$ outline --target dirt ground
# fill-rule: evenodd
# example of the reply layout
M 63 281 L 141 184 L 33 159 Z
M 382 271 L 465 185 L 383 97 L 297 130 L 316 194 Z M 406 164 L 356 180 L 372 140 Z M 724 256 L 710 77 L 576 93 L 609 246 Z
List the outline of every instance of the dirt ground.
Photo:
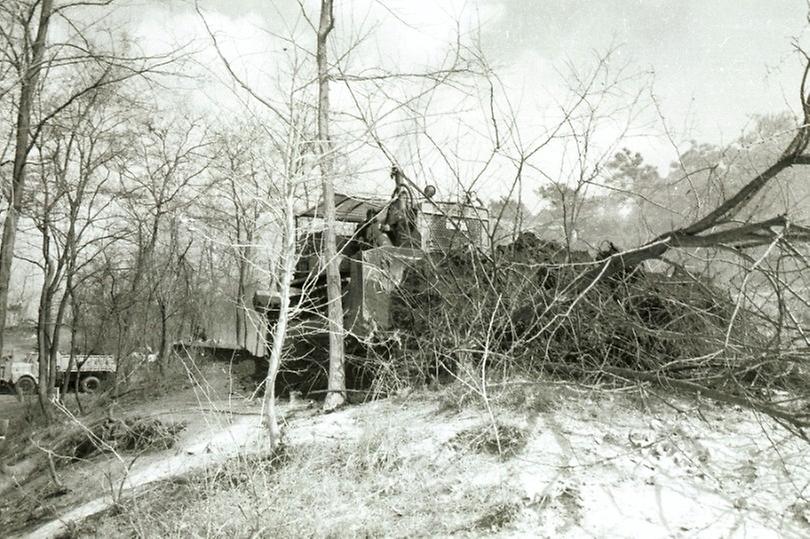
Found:
M 256 523 L 256 537 L 450 536 L 555 537 L 810 537 L 810 506 L 807 501 L 810 476 L 806 445 L 750 411 L 709 402 L 675 401 L 681 412 L 663 404 L 638 402 L 621 394 L 544 393 L 555 405 L 533 397 L 531 405 L 498 409 L 497 420 L 523 434 L 510 439 L 509 429 L 501 429 L 500 444 L 515 443 L 508 457 L 492 454 L 491 417 L 480 407 L 448 408 L 443 397 L 426 393 L 350 407 L 331 414 L 292 414 L 285 410 L 287 464 L 261 475 L 255 460 L 242 475 L 222 473 L 225 459 L 237 452 L 243 459 L 261 446 L 255 415 L 232 415 L 220 426 L 190 424 L 175 453 L 150 456 L 132 468 L 127 484 L 155 485 L 171 473 L 186 473 L 176 507 L 168 508 L 169 499 L 158 489 L 138 491 L 116 516 L 107 512 L 89 520 L 79 537 L 127 536 L 133 532 L 131 522 L 141 522 L 143 536 L 239 536 Z M 58 519 L 34 530 L 32 537 L 55 537 L 66 530 L 61 522 L 77 522 L 102 508 L 93 502 L 59 514 Z M 305 515 L 318 514 L 317 522 Z
M 810 460 L 804 443 L 752 412 L 707 401 L 673 399 L 669 406 L 613 392 L 593 393 L 546 386 L 507 392 L 497 398 L 495 417 L 519 433 L 510 456 L 491 454 L 492 416 L 485 407 L 459 405 L 445 393 L 416 393 L 320 415 L 312 402 L 280 403 L 289 463 L 262 473 L 261 459 L 250 461 L 250 455 L 263 455 L 267 436 L 261 426 L 260 405 L 224 388 L 201 384 L 162 398 L 125 406 L 116 411 L 185 425 L 172 449 L 118 459 L 107 454 L 58 469 L 65 489 L 55 489 L 44 471 L 30 476 L 19 488 L 0 491 L 0 529 L 31 537 L 58 537 L 70 531 L 80 537 L 130 536 L 137 521 L 143 536 L 239 536 L 256 521 L 262 523 L 255 536 L 325 537 L 450 535 L 527 537 L 810 537 Z M 510 442 L 505 429 L 495 438 L 500 445 Z M 2 395 L 2 404 L 15 404 L 13 396 Z M 177 489 L 177 504 L 164 492 Z M 313 512 L 324 517 L 317 522 L 305 516 Z
M 15 419 L 21 415 L 24 409 L 24 404 L 18 401 L 13 394 L 6 392 L 0 392 L 0 419 L 7 419 L 11 420 Z
M 139 399 L 134 403 L 127 396 L 112 410 L 116 417 L 134 416 L 159 419 L 166 424 L 175 423 L 184 425 L 176 447 L 167 451 L 140 456 L 124 455 L 125 461 L 107 454 L 60 469 L 59 474 L 67 487 L 64 491 L 53 486 L 43 463 L 29 458 L 9 463 L 5 475 L 0 472 L 0 526 L 0 537 L 8 530 L 11 536 L 27 527 L 35 528 L 37 523 L 47 522 L 59 514 L 69 515 L 68 522 L 76 515 L 92 514 L 111 503 L 107 495 L 111 482 L 127 490 L 181 473 L 185 470 L 250 451 L 235 441 L 252 437 L 242 431 L 261 432 L 257 415 L 258 402 L 245 403 L 243 394 L 224 381 L 220 367 L 213 366 L 208 378 L 216 382 L 212 386 L 204 378 L 190 387 L 179 387 L 169 395 L 156 399 Z M 16 419 L 23 416 L 26 405 L 17 401 L 13 394 L 0 393 L 0 418 Z M 60 521 L 40 529 L 38 537 L 57 536 L 65 528 Z M 23 521 L 17 518 L 22 510 Z M 93 415 L 82 419 L 89 422 Z M 13 484 L 25 485 L 15 489 Z M 57 533 L 48 532 L 53 527 Z

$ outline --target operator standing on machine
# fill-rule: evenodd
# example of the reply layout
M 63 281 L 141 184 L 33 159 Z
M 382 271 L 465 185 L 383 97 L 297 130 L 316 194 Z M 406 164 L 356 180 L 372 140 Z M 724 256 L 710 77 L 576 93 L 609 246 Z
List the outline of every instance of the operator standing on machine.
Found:
M 392 169 L 391 176 L 395 182 L 395 189 L 392 195 L 392 201 L 389 205 L 383 230 L 387 233 L 393 245 L 400 247 L 410 247 L 417 248 L 421 247 L 421 237 L 417 225 L 417 219 L 418 211 L 415 205 L 413 194 L 404 181 L 402 174 L 395 165 Z

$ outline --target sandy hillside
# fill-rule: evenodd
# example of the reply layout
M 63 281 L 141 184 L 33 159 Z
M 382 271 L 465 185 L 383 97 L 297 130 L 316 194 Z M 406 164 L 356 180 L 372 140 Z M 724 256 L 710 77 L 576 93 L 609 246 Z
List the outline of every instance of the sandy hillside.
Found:
M 193 393 L 131 411 L 186 425 L 173 449 L 139 456 L 101 457 L 63 468 L 59 474 L 70 492 L 42 500 L 2 524 L 22 537 L 54 537 L 69 531 L 79 536 L 278 536 L 437 535 L 575 537 L 804 537 L 810 535 L 810 505 L 805 498 L 810 484 L 810 455 L 806 444 L 751 412 L 707 402 L 673 401 L 677 408 L 619 393 L 578 393 L 545 387 L 540 393 L 529 388 L 493 400 L 491 409 L 470 404 L 460 405 L 443 393 L 419 393 L 353 407 L 323 416 L 307 401 L 282 407 L 286 425 L 284 458 L 270 459 L 256 404 L 237 399 L 207 400 Z M 45 474 L 3 495 L 29 499 L 53 489 Z

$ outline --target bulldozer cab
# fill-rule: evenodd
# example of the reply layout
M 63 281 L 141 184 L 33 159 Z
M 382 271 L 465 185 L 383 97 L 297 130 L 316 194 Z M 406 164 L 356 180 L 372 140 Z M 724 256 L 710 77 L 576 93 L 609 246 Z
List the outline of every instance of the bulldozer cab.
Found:
M 488 212 L 485 207 L 468 202 L 440 202 L 424 196 L 415 196 L 414 190 L 406 186 L 396 170 L 391 173 L 397 184 L 391 199 L 335 194 L 337 248 L 339 253 L 344 312 L 344 327 L 354 336 L 364 338 L 378 330 L 391 330 L 390 293 L 403 281 L 409 267 L 428 256 L 471 246 L 486 247 L 488 243 Z M 293 284 L 298 290 L 306 290 L 308 305 L 323 318 L 326 304 L 325 262 L 323 257 L 324 205 L 319 204 L 299 214 L 296 219 L 299 259 Z M 427 189 L 428 194 L 436 190 Z
M 412 205 L 404 209 L 394 206 L 391 200 L 336 194 L 336 225 L 337 249 L 342 255 L 350 257 L 359 250 L 388 246 L 416 249 L 424 252 L 447 251 L 469 245 L 487 248 L 489 240 L 488 229 L 489 216 L 486 207 L 469 203 L 453 202 L 440 202 L 429 199 L 418 200 Z M 308 262 L 308 257 L 322 253 L 323 231 L 325 227 L 323 204 L 320 204 L 301 213 L 295 218 L 300 257 Z

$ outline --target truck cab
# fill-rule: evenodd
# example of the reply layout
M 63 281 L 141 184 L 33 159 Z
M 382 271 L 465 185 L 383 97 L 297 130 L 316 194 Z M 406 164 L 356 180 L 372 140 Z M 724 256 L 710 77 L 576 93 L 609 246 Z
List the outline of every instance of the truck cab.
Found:
M 91 392 L 98 390 L 103 379 L 115 373 L 117 365 L 115 358 L 110 355 L 96 355 L 78 356 L 71 367 L 68 355 L 57 354 L 56 369 L 56 382 L 58 386 L 68 377 L 71 388 L 77 384 L 82 391 Z M 39 366 L 37 354 L 30 352 L 23 354 L 9 354 L 0 361 L 0 386 L 8 387 L 24 394 L 29 394 L 34 392 L 38 383 Z
M 0 359 L 0 386 L 4 386 L 15 390 L 24 394 L 32 394 L 36 389 L 38 369 L 36 364 L 26 357 L 16 357 L 12 354 Z

